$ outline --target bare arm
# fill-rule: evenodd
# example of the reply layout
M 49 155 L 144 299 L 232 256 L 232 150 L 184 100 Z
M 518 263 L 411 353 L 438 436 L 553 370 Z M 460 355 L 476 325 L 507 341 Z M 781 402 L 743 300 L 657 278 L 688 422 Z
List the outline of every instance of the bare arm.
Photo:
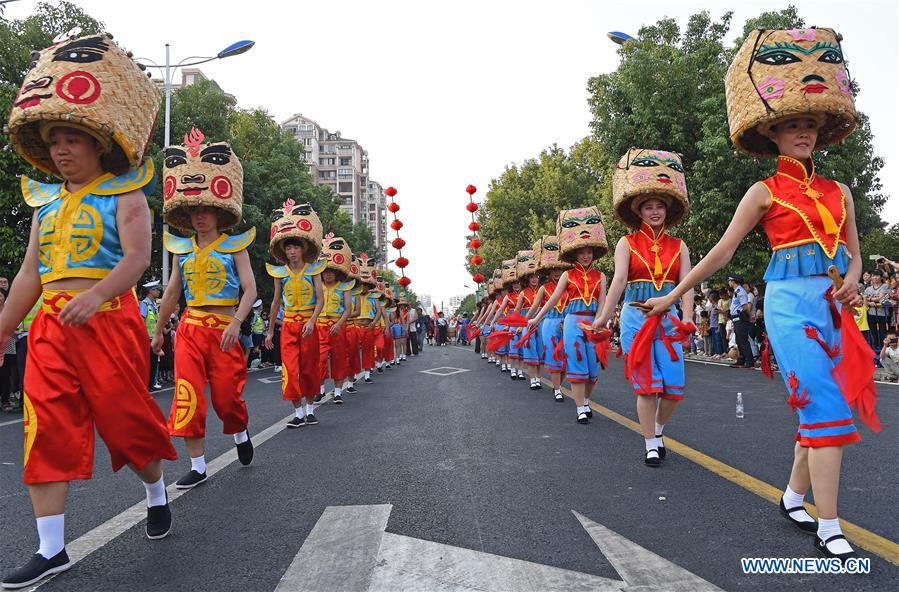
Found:
M 97 312 L 102 304 L 132 289 L 149 265 L 150 261 L 151 233 L 149 208 L 142 190 L 134 190 L 119 196 L 116 214 L 116 222 L 123 251 L 123 256 L 109 274 L 86 291 L 75 296 L 63 309 L 59 316 L 60 323 L 76 326 L 84 324 Z
M 331 334 L 335 335 L 339 332 L 340 328 L 345 322 L 349 315 L 352 308 L 351 297 L 348 290 L 342 293 L 342 296 L 344 304 L 344 309 L 343 313 L 337 322 L 330 328 Z
M 753 185 L 746 193 L 736 209 L 733 219 L 722 237 L 703 259 L 683 278 L 675 289 L 668 296 L 649 299 L 646 304 L 653 308 L 647 312 L 647 316 L 665 313 L 676 300 L 699 283 L 726 265 L 732 258 L 739 245 L 745 237 L 761 220 L 770 205 L 770 198 L 767 188 L 760 182 Z
M 607 279 L 605 274 L 602 274 L 601 281 L 601 286 L 600 293 L 598 297 L 597 306 L 597 311 L 594 318 L 594 323 L 599 320 L 600 313 L 604 308 L 605 303 L 608 301 L 607 296 Z
M 33 219 L 26 253 L 22 264 L 13 282 L 2 313 L 0 313 L 0 343 L 5 343 L 30 311 L 41 295 L 42 286 L 38 269 L 38 230 L 37 215 L 35 212 Z
M 496 310 L 490 321 L 490 325 L 494 324 L 500 315 L 501 311 L 504 310 L 508 302 L 508 297 L 506 294 L 503 298 L 501 303 Z
M 530 319 L 537 313 L 540 308 L 539 304 L 543 299 L 546 295 L 545 286 L 540 286 L 535 296 L 532 304 L 529 308 L 527 312 L 526 317 Z
M 625 289 L 629 273 L 630 253 L 630 248 L 626 238 L 622 237 L 616 245 L 614 256 L 614 275 L 609 287 L 609 291 L 604 304 L 598 317 L 598 325 L 604 327 L 614 315 L 615 309 L 622 296 Z
M 316 305 L 310 318 L 304 327 L 303 337 L 308 337 L 315 328 L 319 316 L 324 306 L 324 292 L 322 282 L 320 275 L 315 275 L 313 278 L 313 286 L 316 299 Z
M 229 325 L 223 332 L 221 344 L 222 351 L 228 351 L 237 341 L 241 324 L 248 316 L 257 297 L 257 291 L 254 276 L 247 251 L 241 250 L 233 255 L 243 293 L 233 317 Z
M 528 327 L 530 328 L 534 325 L 540 323 L 550 309 L 556 305 L 567 289 L 568 279 L 568 272 L 563 272 L 553 293 L 534 318 L 529 321 Z
M 683 320 L 685 323 L 694 322 L 694 304 L 695 294 L 693 289 L 689 289 L 683 296 L 682 302 Z M 685 242 L 681 242 L 681 246 L 680 277 L 687 277 L 691 270 L 691 262 L 688 248 Z

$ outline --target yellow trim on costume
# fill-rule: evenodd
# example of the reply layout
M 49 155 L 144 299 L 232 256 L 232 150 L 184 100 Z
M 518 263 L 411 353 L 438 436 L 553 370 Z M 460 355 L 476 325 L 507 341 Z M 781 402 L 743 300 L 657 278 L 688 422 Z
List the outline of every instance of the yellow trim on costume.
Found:
M 293 314 L 300 313 L 310 313 L 315 310 L 315 306 L 301 306 L 297 307 L 289 308 L 285 307 L 285 314 L 289 312 Z
M 207 312 L 200 312 L 188 308 L 184 317 L 183 322 L 186 324 L 194 325 L 215 330 L 224 330 L 236 318 L 232 316 L 222 314 Z
M 307 322 L 311 318 L 311 314 L 304 314 L 304 312 L 311 312 L 312 308 L 307 311 L 289 312 L 285 310 L 285 312 L 282 320 L 285 323 L 303 323 Z
M 62 184 L 48 184 L 33 180 L 23 175 L 20 178 L 20 185 L 24 201 L 31 207 L 37 208 L 51 202 L 59 197 Z
M 152 159 L 148 159 L 139 167 L 119 176 L 115 176 L 105 181 L 98 186 L 93 193 L 97 195 L 117 195 L 143 188 L 154 180 L 155 170 Z
M 88 268 L 72 268 L 53 271 L 40 275 L 41 284 L 46 284 L 61 279 L 72 278 L 95 279 L 102 279 L 111 273 L 112 269 Z
M 353 289 L 355 285 L 355 280 L 351 279 L 343 282 L 338 283 L 335 289 L 341 292 L 345 292 Z
M 683 242 L 681 239 L 675 239 L 680 243 L 678 247 L 677 255 L 673 257 L 663 275 L 663 279 L 660 283 L 656 283 L 655 280 L 635 280 L 638 281 L 650 281 L 657 289 L 661 289 L 662 285 L 666 282 L 675 262 L 679 260 L 681 255 Z M 626 236 L 625 239 L 626 239 L 630 250 L 646 266 L 651 278 L 655 276 L 651 266 L 633 246 Z
M 220 244 L 217 246 L 216 250 L 221 253 L 236 253 L 249 247 L 255 239 L 256 233 L 256 227 L 252 227 L 243 233 L 237 235 L 229 236 Z
M 58 315 L 71 300 L 79 294 L 88 291 L 85 289 L 70 289 L 68 290 L 42 290 L 42 296 L 41 311 L 47 314 L 54 315 Z M 124 296 L 119 296 L 102 303 L 97 312 L 106 312 L 119 310 L 123 307 Z
M 815 238 L 810 238 L 783 244 L 776 247 L 772 247 L 772 251 L 776 251 L 797 246 L 819 242 Z M 839 239 L 836 243 L 848 246 L 847 242 L 841 239 Z
M 289 268 L 285 265 L 273 265 L 269 263 L 266 263 L 266 270 L 269 275 L 274 278 L 279 279 L 287 277 L 290 275 Z
M 305 275 L 319 275 L 326 269 L 327 261 L 323 260 L 315 260 L 317 261 L 308 264 L 305 271 Z
M 186 254 L 191 252 L 194 248 L 194 244 L 191 238 L 185 237 L 180 237 L 167 232 L 165 232 L 163 237 L 165 246 L 168 251 L 174 254 Z
M 23 391 L 23 420 L 25 437 L 24 450 L 23 467 L 27 466 L 32 448 L 38 432 L 38 419 L 33 405 L 27 393 Z

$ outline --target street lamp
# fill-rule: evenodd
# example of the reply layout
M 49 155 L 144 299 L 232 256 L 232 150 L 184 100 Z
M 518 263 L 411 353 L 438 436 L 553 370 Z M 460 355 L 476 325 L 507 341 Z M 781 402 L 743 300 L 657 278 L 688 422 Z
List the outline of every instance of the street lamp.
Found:
M 177 68 L 197 65 L 218 59 L 223 59 L 247 52 L 256 44 L 252 40 L 242 40 L 231 44 L 213 56 L 204 57 L 196 56 L 189 57 L 172 66 L 170 62 L 170 44 L 166 43 L 165 66 L 159 65 L 151 60 L 144 58 L 137 58 L 141 61 L 149 62 L 148 67 L 156 68 L 164 71 L 165 114 L 164 123 L 164 148 L 171 144 L 170 109 L 172 89 L 172 76 Z M 162 275 L 161 282 L 164 290 L 169 278 L 169 259 L 167 250 L 163 239 L 162 244 Z M 163 220 L 163 233 L 168 232 L 168 226 Z M 198 60 L 192 62 L 188 60 Z
M 623 45 L 626 41 L 635 39 L 633 37 L 625 33 L 618 31 L 612 31 L 607 33 L 607 36 L 610 40 L 619 45 Z

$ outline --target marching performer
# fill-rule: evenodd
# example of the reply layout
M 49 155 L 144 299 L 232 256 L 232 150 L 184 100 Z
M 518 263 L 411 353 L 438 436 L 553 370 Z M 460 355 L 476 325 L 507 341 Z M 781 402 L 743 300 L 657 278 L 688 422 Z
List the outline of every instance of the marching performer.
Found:
M 553 293 L 537 315 L 528 322 L 528 329 L 537 326 L 551 309 L 566 295 L 568 300 L 563 326 L 563 339 L 567 378 L 572 385 L 572 394 L 577 406 L 577 423 L 587 424 L 592 416 L 590 397 L 598 378 L 599 362 L 595 347 L 590 337 L 591 330 L 589 324 L 597 319 L 603 306 L 606 292 L 606 280 L 604 275 L 593 267 L 594 262 L 608 251 L 601 213 L 597 206 L 561 211 L 557 220 L 557 232 L 560 242 L 560 259 L 573 265 L 572 269 L 563 272 Z
M 529 316 L 532 310 L 535 315 L 540 306 L 535 306 L 536 298 L 540 288 L 540 277 L 537 273 L 537 263 L 534 250 L 518 251 L 517 273 L 520 284 L 525 286 L 521 291 L 514 313 L 520 313 L 524 308 Z M 525 366 L 530 380 L 530 390 L 537 390 L 542 388 L 540 377 L 540 366 L 542 362 L 542 344 L 538 330 L 529 335 L 518 349 L 520 357 L 520 364 Z
M 744 237 L 760 222 L 774 251 L 766 271 L 765 326 L 789 395 L 788 403 L 799 415 L 792 472 L 779 509 L 800 531 L 815 536 L 814 547 L 824 556 L 843 560 L 857 556 L 840 529 L 837 506 L 843 446 L 861 440 L 852 419 L 851 406 L 857 407 L 861 419 L 877 432 L 881 428 L 876 415 L 872 355 L 852 317 L 862 265 L 852 194 L 848 186 L 816 174 L 813 151 L 842 141 L 858 124 L 852 87 L 845 66 L 839 35 L 831 29 L 758 30 L 751 32 L 737 53 L 725 79 L 731 139 L 738 148 L 753 155 L 777 157 L 777 173 L 748 188 L 722 238 L 669 295 L 646 301 L 650 314 L 664 314 L 675 300 L 728 262 Z M 803 508 L 804 495 L 811 484 L 819 517 L 817 523 Z
M 274 210 L 269 249 L 274 259 L 283 265 L 266 264 L 267 273 L 274 278 L 274 293 L 270 311 L 270 319 L 275 319 L 283 303 L 283 321 L 280 332 L 281 374 L 282 398 L 293 404 L 295 416 L 289 420 L 286 427 L 293 429 L 316 424 L 314 400 L 319 387 L 319 335 L 316 325 L 324 303 L 321 275 L 326 263 L 319 259 L 322 245 L 322 225 L 311 204 L 298 204 L 288 198 L 279 209 Z M 275 322 L 270 322 L 265 342 L 267 349 L 274 349 Z
M 641 304 L 648 299 L 668 294 L 680 278 L 688 274 L 691 267 L 687 244 L 667 234 L 667 229 L 683 221 L 687 217 L 688 199 L 683 168 L 679 154 L 664 151 L 632 148 L 619 161 L 613 176 L 613 206 L 616 218 L 636 231 L 619 239 L 615 251 L 615 272 L 604 307 L 597 322 L 597 328 L 604 328 L 614 315 L 619 300 L 624 293 L 624 302 L 620 317 L 622 349 L 624 353 L 625 374 L 637 395 L 637 412 L 645 444 L 645 464 L 656 468 L 666 456 L 662 433 L 665 426 L 684 395 L 685 375 L 681 340 L 692 334 L 693 290 L 685 292 L 682 304 L 683 322 L 679 321 L 673 304 L 665 316 L 645 319 L 640 309 L 631 304 Z
M 541 343 L 539 350 L 542 356 L 542 364 L 544 369 L 549 372 L 553 388 L 554 401 L 563 402 L 564 398 L 561 389 L 564 366 L 564 355 L 561 349 L 563 342 L 563 323 L 568 302 L 568 291 L 562 293 L 554 306 L 549 309 L 538 331 Z M 553 235 L 544 235 L 535 245 L 535 257 L 538 261 L 538 272 L 543 272 L 547 277 L 546 282 L 538 290 L 532 307 L 527 316 L 532 319 L 555 291 L 563 272 L 573 266 L 559 258 L 559 244 L 558 237 Z
M 372 383 L 371 373 L 375 370 L 376 361 L 377 323 L 383 313 L 379 301 L 380 293 L 376 291 L 377 283 L 376 271 L 369 261 L 368 257 L 364 252 L 360 257 L 361 293 L 359 297 L 360 301 L 360 311 L 358 317 L 361 345 L 361 365 L 363 369 L 363 382 Z
M 253 447 L 247 431 L 248 413 L 242 396 L 247 374 L 246 355 L 238 342 L 240 326 L 250 312 L 256 297 L 256 287 L 247 249 L 255 238 L 255 228 L 234 236 L 223 232 L 241 222 L 243 175 L 241 163 L 227 143 L 204 143 L 203 133 L 194 128 L 185 136 L 185 145 L 166 147 L 164 154 L 164 218 L 169 225 L 183 231 L 194 231 L 194 237 L 185 238 L 165 233 L 165 247 L 177 257 L 159 310 L 161 318 L 169 318 L 176 309 L 182 290 L 187 304 L 177 331 L 174 350 L 175 372 L 175 392 L 169 417 L 170 435 L 184 438 L 192 468 L 175 483 L 179 489 L 189 489 L 206 481 L 205 442 L 207 403 L 204 390 L 209 383 L 213 408 L 223 423 L 224 433 L 233 435 L 240 462 L 247 466 L 253 458 Z M 163 342 L 162 325 L 157 325 L 152 344 L 155 353 L 159 355 Z
M 502 260 L 502 272 L 501 281 L 496 293 L 498 304 L 490 323 L 494 331 L 507 331 L 508 327 L 501 321 L 517 306 L 518 293 L 521 287 L 517 280 L 517 259 Z M 511 350 L 510 342 L 506 339 L 496 351 L 496 355 L 501 364 L 501 372 L 510 372 L 510 379 L 517 380 L 517 371 L 510 356 Z
M 165 538 L 172 525 L 160 460 L 178 458 L 166 429 L 164 416 L 148 391 L 149 361 L 146 330 L 133 289 L 150 258 L 150 214 L 145 197 L 152 192 L 155 179 L 152 160 L 144 161 L 144 153 L 160 104 L 159 92 L 134 61 L 107 34 L 65 39 L 35 55 L 12 107 L 7 127 L 13 147 L 32 167 L 60 179 L 62 183 L 41 183 L 22 176 L 21 185 L 25 203 L 35 209 L 26 253 L 0 318 L 0 343 L 5 343 L 41 298 L 40 308 L 30 323 L 23 399 L 24 451 L 23 479 L 31 497 L 39 540 L 37 552 L 21 567 L 3 576 L 3 588 L 23 588 L 72 566 L 65 548 L 64 514 L 70 481 L 92 478 L 95 428 L 109 449 L 113 471 L 129 465 L 145 485 L 147 510 L 146 536 L 152 539 Z
M 319 335 L 320 351 L 320 395 L 325 391 L 325 380 L 329 377 L 333 379 L 334 385 L 333 400 L 335 404 L 343 404 L 342 387 L 345 379 L 348 375 L 348 360 L 345 322 L 349 315 L 352 307 L 350 292 L 354 287 L 356 281 L 349 278 L 352 253 L 344 238 L 329 234 L 324 240 L 322 254 L 326 266 L 322 273 L 323 307 L 317 323 Z
M 367 290 L 362 281 L 361 261 L 353 254 L 350 265 L 349 277 L 356 282 L 350 293 L 351 310 L 346 322 L 346 335 L 348 366 L 348 374 L 344 384 L 344 392 L 353 394 L 358 392 L 355 386 L 355 381 L 361 378 L 362 369 L 361 362 L 362 329 L 359 318 L 361 313 L 362 297 Z

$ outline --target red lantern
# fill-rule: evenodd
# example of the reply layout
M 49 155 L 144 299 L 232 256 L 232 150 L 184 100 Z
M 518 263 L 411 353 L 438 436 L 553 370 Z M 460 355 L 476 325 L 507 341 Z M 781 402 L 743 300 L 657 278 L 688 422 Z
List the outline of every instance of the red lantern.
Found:
M 409 262 L 409 260 L 405 257 L 401 256 L 396 259 L 395 264 L 398 268 L 404 268 L 408 266 Z
M 394 187 L 390 186 L 385 190 L 385 194 L 390 197 L 396 196 L 397 192 L 397 191 Z
M 480 273 L 476 273 L 473 277 L 472 279 L 477 283 L 482 283 L 486 280 L 484 275 Z
M 411 283 L 411 279 L 407 277 L 404 276 L 399 279 L 398 282 L 403 288 L 408 287 Z
M 480 239 L 472 239 L 469 244 L 470 248 L 475 250 L 481 247 L 482 243 Z
M 396 219 L 391 222 L 391 225 L 390 225 L 393 230 L 398 231 L 403 227 L 403 223 L 400 220 Z
M 392 241 L 392 246 L 396 249 L 401 249 L 406 245 L 406 241 L 398 237 Z
M 396 203 L 394 202 L 390 202 L 392 203 L 388 204 L 387 208 L 390 212 L 395 213 L 399 211 L 400 210 L 400 206 Z
M 478 210 L 478 206 L 477 204 L 473 202 L 469 202 L 466 206 L 466 208 L 469 212 L 473 213 L 477 211 Z
M 468 225 L 469 230 L 474 231 L 478 231 L 481 227 L 481 225 L 477 222 L 473 222 Z
M 472 265 L 477 266 L 481 265 L 483 262 L 483 257 L 479 255 L 473 255 L 470 260 Z
M 469 185 L 466 187 L 466 191 L 469 195 L 473 195 L 477 190 L 477 188 L 473 185 Z

